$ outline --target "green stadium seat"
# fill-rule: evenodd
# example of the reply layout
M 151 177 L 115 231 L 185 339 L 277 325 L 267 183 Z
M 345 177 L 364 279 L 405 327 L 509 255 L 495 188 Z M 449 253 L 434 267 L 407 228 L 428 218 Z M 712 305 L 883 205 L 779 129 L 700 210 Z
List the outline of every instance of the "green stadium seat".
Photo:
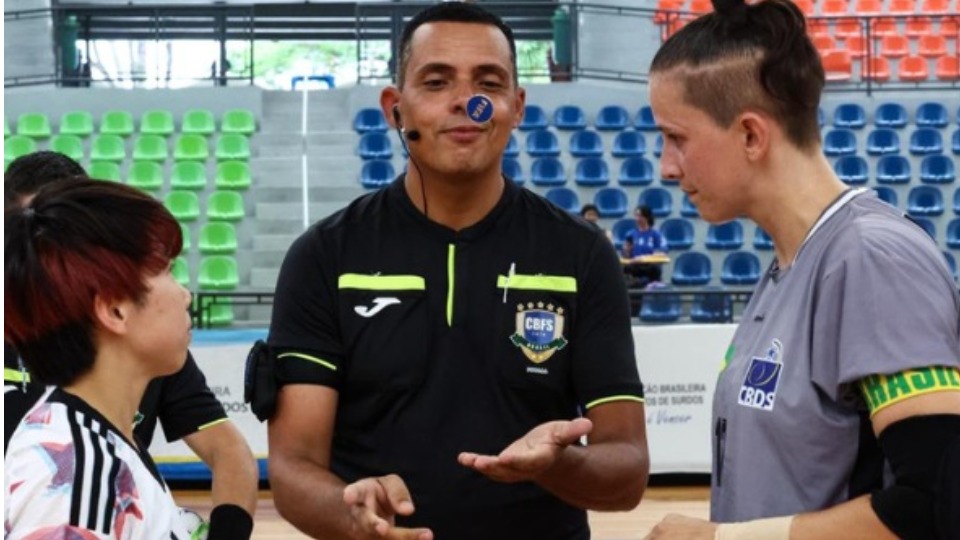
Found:
M 68 111 L 63 114 L 60 119 L 59 132 L 60 134 L 77 136 L 83 138 L 90 136 L 94 131 L 94 122 L 92 114 L 86 111 Z
M 79 137 L 72 135 L 66 135 L 60 134 L 54 136 L 51 140 L 49 148 L 51 150 L 65 155 L 76 161 L 81 161 L 84 156 L 84 146 L 82 141 Z
M 202 327 L 221 327 L 228 326 L 234 322 L 234 315 L 232 302 L 230 298 L 216 298 L 216 302 L 211 298 L 205 298 L 201 309 L 198 302 L 195 304 L 200 313 Z
M 140 128 L 140 134 L 156 135 L 166 137 L 170 135 L 175 131 L 174 118 L 172 112 L 165 110 L 150 110 L 143 113 L 141 117 Z
M 51 135 L 51 128 L 49 120 L 46 114 L 40 113 L 26 113 L 19 115 L 17 122 L 17 134 L 23 136 L 30 137 L 36 139 L 48 139 Z
M 222 134 L 217 142 L 215 154 L 217 161 L 236 160 L 247 161 L 250 157 L 250 151 L 248 138 L 244 135 L 234 133 Z
M 155 162 L 151 161 L 135 161 L 130 167 L 127 177 L 127 183 L 132 186 L 147 191 L 158 191 L 163 187 L 164 181 L 164 174 L 162 166 Z
M 235 290 L 239 283 L 239 279 L 236 259 L 230 256 L 222 255 L 212 255 L 201 259 L 198 276 L 198 285 L 201 290 Z
M 137 161 L 148 161 L 161 162 L 165 161 L 168 155 L 167 141 L 162 135 L 141 135 L 135 140 L 133 151 L 133 159 Z
M 126 157 L 125 145 L 124 141 L 120 136 L 112 134 L 102 134 L 95 137 L 92 142 L 90 156 L 92 161 L 106 161 L 119 163 L 123 161 Z
M 234 133 L 246 135 L 250 135 L 256 131 L 256 124 L 254 116 L 251 111 L 244 109 L 233 109 L 225 112 L 221 121 L 221 133 Z
M 193 134 L 207 136 L 213 134 L 216 130 L 214 115 L 211 111 L 204 109 L 193 109 L 185 112 L 181 120 L 181 132 L 185 134 Z
M 171 270 L 172 275 L 177 282 L 183 286 L 189 288 L 190 284 L 190 275 L 188 263 L 186 257 L 180 256 L 174 260 Z
M 125 137 L 131 135 L 135 130 L 133 116 L 128 111 L 111 110 L 103 113 L 101 117 L 100 129 L 100 133 Z
M 190 227 L 184 223 L 179 223 L 181 229 L 182 239 L 182 252 L 189 252 L 192 246 L 192 235 Z
M 243 198 L 237 191 L 215 191 L 208 196 L 207 203 L 207 216 L 209 220 L 216 221 L 237 221 L 242 220 L 245 214 Z
M 249 166 L 246 162 L 229 160 L 218 163 L 215 181 L 215 189 L 242 190 L 247 189 L 251 184 L 251 176 Z
M 164 205 L 178 221 L 185 223 L 195 221 L 200 217 L 200 210 L 199 199 L 196 193 L 187 191 L 169 191 L 164 198 Z
M 119 164 L 112 162 L 95 161 L 91 163 L 87 171 L 89 176 L 95 179 L 119 182 L 121 181 L 121 172 Z
M 21 135 L 14 135 L 5 139 L 4 159 L 8 163 L 24 155 L 37 151 L 37 142 L 32 138 Z
M 209 156 L 209 151 L 207 141 L 203 136 L 195 134 L 184 134 L 177 138 L 174 149 L 174 159 L 177 161 L 205 161 Z
M 206 188 L 207 184 L 206 165 L 203 163 L 195 161 L 184 161 L 175 163 L 171 175 L 171 188 L 179 190 L 202 190 Z
M 204 225 L 199 232 L 198 246 L 200 253 L 205 255 L 212 254 L 231 254 L 236 252 L 238 243 L 236 229 L 231 223 L 221 222 L 212 222 Z
M 12 134 L 9 127 L 9 123 L 5 115 L 4 117 L 4 125 L 5 131 L 4 135 L 6 139 L 8 137 Z

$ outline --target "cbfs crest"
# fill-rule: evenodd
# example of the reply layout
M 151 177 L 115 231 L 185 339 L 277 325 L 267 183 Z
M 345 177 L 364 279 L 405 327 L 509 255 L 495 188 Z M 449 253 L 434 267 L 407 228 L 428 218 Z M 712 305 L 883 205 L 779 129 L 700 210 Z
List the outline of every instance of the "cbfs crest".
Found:
M 738 404 L 748 407 L 768 411 L 772 411 L 775 405 L 776 395 L 783 366 L 782 360 L 783 346 L 779 340 L 774 339 L 766 353 L 766 357 L 752 357 L 747 369 L 738 397 Z
M 520 349 L 527 358 L 537 364 L 544 362 L 550 358 L 555 352 L 564 348 L 568 342 L 563 336 L 564 322 L 563 308 L 541 302 L 532 303 L 518 304 L 517 309 L 515 333 L 509 337 L 511 342 Z

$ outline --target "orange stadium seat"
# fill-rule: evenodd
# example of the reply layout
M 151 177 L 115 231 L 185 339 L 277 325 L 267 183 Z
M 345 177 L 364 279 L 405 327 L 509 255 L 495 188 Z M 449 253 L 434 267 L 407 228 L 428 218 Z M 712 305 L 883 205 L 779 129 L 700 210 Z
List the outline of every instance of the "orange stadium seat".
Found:
M 878 15 L 883 13 L 883 6 L 881 0 L 857 0 L 854 6 L 854 10 L 857 14 L 864 15 Z
M 847 38 L 845 42 L 845 50 L 847 50 L 853 58 L 861 58 L 867 55 L 867 45 L 866 41 L 863 37 L 856 35 Z
M 927 80 L 929 77 L 928 65 L 928 60 L 920 56 L 908 56 L 900 60 L 898 68 L 898 76 L 900 80 L 910 82 L 918 82 Z
M 918 41 L 918 51 L 920 55 L 930 58 L 937 58 L 946 54 L 947 52 L 947 46 L 946 39 L 940 35 L 926 35 L 920 37 Z
M 889 80 L 891 75 L 889 61 L 884 57 L 873 57 L 871 62 L 864 62 L 863 78 L 866 80 L 871 80 L 875 82 L 885 82 Z
M 816 11 L 815 5 L 813 0 L 795 0 L 794 2 L 799 9 L 803 12 L 805 16 L 809 17 L 815 15 Z
M 943 56 L 937 59 L 936 64 L 936 76 L 938 80 L 945 81 L 956 81 L 960 80 L 960 58 L 955 55 L 953 56 Z
M 897 35 L 886 35 L 881 41 L 880 54 L 888 58 L 900 58 L 905 56 L 909 53 L 910 47 L 909 41 L 905 36 Z
M 896 19 L 884 18 L 880 18 L 872 21 L 872 25 L 871 30 L 874 37 L 880 37 L 880 38 L 892 35 L 899 35 L 900 33 Z
M 950 12 L 949 11 L 950 0 L 923 0 L 920 6 L 920 12 L 928 14 L 937 14 Z
M 813 36 L 812 41 L 815 47 L 820 51 L 829 51 L 837 48 L 837 45 L 833 37 L 829 35 L 816 35 L 818 36 Z
M 949 39 L 951 38 L 960 40 L 960 15 L 954 14 L 953 16 L 947 17 L 942 17 L 940 20 L 939 33 L 943 36 Z
M 821 55 L 822 62 L 826 75 L 827 81 L 847 81 L 851 80 L 852 64 L 850 53 L 844 50 L 832 50 Z
M 807 19 L 806 23 L 807 27 L 807 33 L 812 36 L 817 35 L 830 35 L 831 33 L 829 25 L 829 21 L 819 18 Z
M 824 0 L 820 7 L 820 14 L 826 16 L 840 16 L 848 14 L 849 10 L 848 4 L 846 0 Z
M 691 0 L 690 11 L 697 13 L 708 13 L 713 11 L 713 6 L 711 0 Z
M 905 35 L 912 38 L 915 38 L 930 34 L 932 33 L 932 19 L 928 17 L 909 17 L 906 22 Z
M 916 12 L 916 7 L 915 0 L 891 0 L 887 11 L 892 14 L 899 15 L 908 15 Z
M 855 36 L 859 37 L 864 35 L 864 30 L 860 19 L 852 18 L 845 18 L 837 21 L 835 29 L 833 33 L 838 39 L 847 38 Z

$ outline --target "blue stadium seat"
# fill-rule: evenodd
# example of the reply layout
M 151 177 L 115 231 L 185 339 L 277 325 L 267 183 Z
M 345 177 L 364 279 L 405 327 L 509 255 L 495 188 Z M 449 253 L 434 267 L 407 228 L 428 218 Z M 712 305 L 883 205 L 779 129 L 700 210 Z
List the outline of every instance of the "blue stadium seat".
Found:
M 958 269 L 956 260 L 952 253 L 943 250 L 943 254 L 954 281 L 958 281 Z
M 877 128 L 868 134 L 866 149 L 867 154 L 874 156 L 892 154 L 898 154 L 900 151 L 900 144 L 899 137 L 894 130 L 887 128 Z
M 822 129 L 826 124 L 826 116 L 824 112 L 822 107 L 818 107 L 818 126 Z
M 673 202 L 671 193 L 667 189 L 656 187 L 650 187 L 641 192 L 638 199 L 638 206 L 648 206 L 655 217 L 665 217 L 671 215 Z
M 618 251 L 619 251 L 625 239 L 626 235 L 636 228 L 636 219 L 632 218 L 623 218 L 616 221 L 611 229 L 611 234 Z
M 939 188 L 935 186 L 925 185 L 913 187 L 909 192 L 907 202 L 907 213 L 913 216 L 938 216 L 943 214 L 944 210 L 944 203 L 943 196 Z
M 935 224 L 930 219 L 922 217 L 916 217 L 910 216 L 910 219 L 926 232 L 935 242 L 937 241 Z
M 897 193 L 894 189 L 884 186 L 876 186 L 872 189 L 877 193 L 878 198 L 891 205 L 891 206 L 898 207 L 898 197 Z
M 564 187 L 555 187 L 548 190 L 545 194 L 545 198 L 560 208 L 572 213 L 578 213 L 580 209 L 579 195 L 574 190 Z
M 951 183 L 956 179 L 956 173 L 954 159 L 946 155 L 938 154 L 924 157 L 920 167 L 920 182 L 940 184 Z
M 674 285 L 689 286 L 700 286 L 708 284 L 712 278 L 712 268 L 710 259 L 706 254 L 696 251 L 688 251 L 680 254 L 674 261 L 673 270 L 671 281 Z
M 758 226 L 755 229 L 753 244 L 754 250 L 772 250 L 774 247 L 773 241 L 769 234 Z
M 378 189 L 391 183 L 394 179 L 396 175 L 392 163 L 386 160 L 370 160 L 364 162 L 361 171 L 361 183 L 365 189 Z
M 877 171 L 876 180 L 878 184 L 905 184 L 910 182 L 911 178 L 911 166 L 908 159 L 899 155 L 885 155 L 880 158 L 877 163 Z
M 681 216 L 688 218 L 699 218 L 700 216 L 699 212 L 695 205 L 691 202 L 688 196 L 684 194 L 681 205 L 681 209 L 680 212 Z
M 650 185 L 653 181 L 653 166 L 651 162 L 642 157 L 633 157 L 626 159 L 622 162 L 618 176 L 618 183 L 622 186 L 645 186 Z
M 759 281 L 761 273 L 761 264 L 759 259 L 755 253 L 748 251 L 737 251 L 727 255 L 724 259 L 721 270 L 720 278 L 722 283 L 730 285 L 752 285 Z
M 694 243 L 694 228 L 691 222 L 684 218 L 670 218 L 663 221 L 659 227 L 660 232 L 669 250 L 685 250 L 691 248 Z
M 563 186 L 566 182 L 566 174 L 563 165 L 559 159 L 555 157 L 541 157 L 535 159 L 531 167 L 531 182 L 537 186 Z
M 358 147 L 358 153 L 361 158 L 365 160 L 372 159 L 392 159 L 392 146 L 390 140 L 386 134 L 381 132 L 369 132 L 361 135 Z
M 557 157 L 561 154 L 558 139 L 554 133 L 545 129 L 540 130 L 533 131 L 528 134 L 526 140 L 526 150 L 528 154 L 533 157 Z
M 518 127 L 519 130 L 524 131 L 531 131 L 545 129 L 549 126 L 549 120 L 545 112 L 540 106 L 527 104 L 525 107 L 524 116 Z
M 575 168 L 575 173 L 574 180 L 577 185 L 592 187 L 606 186 L 610 180 L 609 170 L 606 162 L 600 157 L 587 157 L 578 161 Z
M 915 122 L 916 126 L 921 127 L 942 128 L 947 126 L 949 122 L 949 115 L 946 108 L 943 104 L 936 102 L 926 102 L 919 105 L 916 112 Z
M 842 103 L 836 107 L 834 112 L 833 125 L 839 128 L 858 129 L 863 128 L 866 124 L 866 113 L 863 107 L 856 103 Z
M 868 166 L 866 160 L 859 156 L 843 156 L 837 159 L 834 165 L 834 169 L 841 181 L 848 185 L 857 185 L 866 183 L 868 179 Z
M 655 142 L 654 146 L 653 153 L 655 157 L 660 158 L 662 154 L 663 144 L 663 138 L 662 134 L 658 133 Z
M 943 145 L 942 138 L 938 130 L 931 128 L 919 128 L 911 134 L 909 149 L 911 154 L 916 155 L 921 155 L 938 154 L 943 153 Z
M 952 249 L 956 249 L 960 248 L 960 218 L 955 218 L 948 223 L 946 231 L 946 237 L 945 242 L 948 247 Z
M 705 292 L 694 295 L 690 311 L 690 318 L 692 322 L 710 323 L 733 322 L 732 297 L 724 291 L 721 287 L 712 286 L 704 289 Z
M 645 138 L 642 133 L 632 130 L 627 131 L 622 131 L 617 134 L 614 140 L 611 154 L 615 157 L 621 158 L 638 157 L 643 155 L 646 149 Z
M 590 130 L 582 130 L 571 133 L 569 144 L 570 154 L 574 157 L 582 158 L 583 157 L 601 157 L 604 152 L 603 143 L 598 133 Z
M 597 115 L 595 123 L 596 129 L 606 131 L 623 130 L 629 125 L 629 114 L 625 108 L 615 105 L 609 105 L 601 108 Z
M 711 224 L 708 228 L 705 242 L 705 246 L 709 249 L 726 250 L 736 250 L 742 247 L 744 240 L 743 225 L 738 221 L 735 220 L 720 224 Z
M 388 130 L 389 126 L 386 121 L 382 112 L 379 108 L 362 108 L 354 115 L 353 128 L 357 133 L 378 132 L 384 132 Z
M 908 122 L 908 114 L 906 109 L 901 103 L 884 103 L 878 106 L 875 112 L 874 123 L 876 127 L 898 129 L 905 127 Z
M 519 157 L 520 153 L 520 147 L 516 137 L 512 132 L 504 152 L 504 157 L 513 158 Z
M 951 137 L 951 150 L 954 155 L 960 155 L 960 129 L 956 129 L 953 133 Z
M 653 115 L 652 108 L 649 106 L 644 106 L 639 109 L 634 121 L 634 128 L 640 131 L 657 131 L 658 129 L 656 122 Z
M 502 174 L 512 180 L 516 183 L 522 185 L 524 182 L 525 178 L 521 164 L 516 158 L 507 158 L 503 158 L 501 166 Z
M 605 218 L 619 218 L 625 216 L 628 211 L 628 195 L 622 190 L 616 187 L 600 188 L 594 196 L 594 203 L 597 207 L 600 217 Z
M 681 315 L 681 307 L 680 294 L 665 292 L 664 293 L 648 294 L 644 295 L 639 315 L 640 320 L 646 322 L 652 322 L 665 323 L 677 321 Z M 661 287 L 653 287 L 647 290 L 660 291 L 669 291 L 672 289 L 666 285 Z
M 953 202 L 953 209 L 954 213 L 960 215 L 960 188 L 957 188 L 954 193 Z
M 856 137 L 853 131 L 846 129 L 835 129 L 826 133 L 824 138 L 823 151 L 825 155 L 834 157 L 839 156 L 856 154 L 857 148 L 857 144 Z
M 579 106 L 573 105 L 564 105 L 557 108 L 554 112 L 554 126 L 560 130 L 576 130 L 585 129 L 587 125 L 586 117 L 583 111 Z

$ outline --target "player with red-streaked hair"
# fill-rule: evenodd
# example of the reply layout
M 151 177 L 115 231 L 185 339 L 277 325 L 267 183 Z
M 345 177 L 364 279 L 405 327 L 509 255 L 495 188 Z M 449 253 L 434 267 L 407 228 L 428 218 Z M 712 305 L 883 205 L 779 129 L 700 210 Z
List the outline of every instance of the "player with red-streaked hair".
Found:
M 168 269 L 183 245 L 178 223 L 160 203 L 148 195 L 124 185 L 79 178 L 45 187 L 24 207 L 8 207 L 5 213 L 5 340 L 18 350 L 32 376 L 50 387 L 14 433 L 5 453 L 5 538 L 64 537 L 78 538 L 189 539 L 170 493 L 147 454 L 133 440 L 133 420 L 144 391 L 150 379 L 175 372 L 182 366 L 190 339 L 189 292 L 176 282 Z

